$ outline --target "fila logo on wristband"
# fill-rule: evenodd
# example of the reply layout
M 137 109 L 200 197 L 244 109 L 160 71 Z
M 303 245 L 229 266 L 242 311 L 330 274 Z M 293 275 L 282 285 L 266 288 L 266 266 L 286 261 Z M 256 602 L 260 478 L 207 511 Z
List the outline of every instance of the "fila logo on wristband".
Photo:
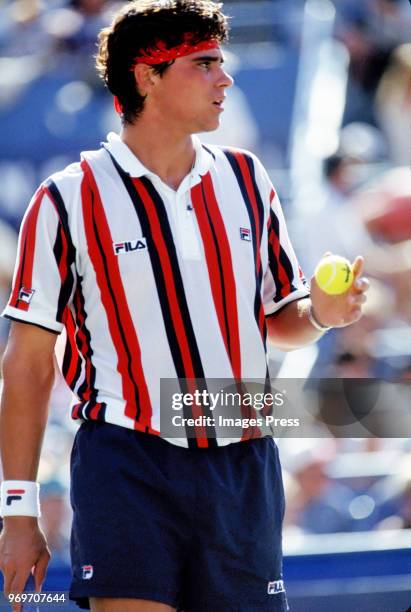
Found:
M 7 489 L 6 505 L 9 506 L 11 505 L 13 501 L 21 500 L 22 499 L 22 495 L 26 492 L 25 489 L 9 489 L 8 491 Z
M 38 483 L 32 481 L 12 480 L 8 480 L 1 483 L 0 515 L 4 517 L 11 516 L 25 516 L 40 517 L 39 491 L 40 487 Z

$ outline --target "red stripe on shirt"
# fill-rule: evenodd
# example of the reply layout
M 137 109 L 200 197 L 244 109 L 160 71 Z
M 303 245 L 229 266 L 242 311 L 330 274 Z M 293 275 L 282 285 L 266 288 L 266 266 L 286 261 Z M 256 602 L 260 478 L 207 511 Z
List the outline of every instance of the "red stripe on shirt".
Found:
M 256 247 L 256 273 L 258 279 L 261 271 L 261 245 L 260 241 L 261 231 L 260 220 L 256 195 L 249 167 L 245 159 L 244 155 L 238 152 L 233 152 L 235 159 L 236 159 L 242 175 L 247 192 L 252 208 L 256 231 L 256 238 L 257 242 Z M 258 324 L 261 336 L 264 336 L 265 316 L 263 306 L 261 301 L 258 316 Z
M 257 273 L 259 273 L 261 267 L 260 246 L 260 239 L 261 231 L 258 207 L 256 196 L 253 186 L 252 179 L 248 165 L 243 155 L 235 151 L 234 155 L 239 166 L 252 207 L 256 230 L 256 237 L 258 242 L 257 246 L 257 260 L 256 264 L 257 268 Z
M 221 255 L 221 263 L 225 286 L 228 324 L 229 328 L 229 353 L 234 376 L 237 380 L 241 380 L 241 358 L 239 328 L 236 292 L 236 288 L 231 251 L 223 220 L 215 194 L 213 185 L 210 173 L 207 173 L 202 179 L 204 187 L 206 202 L 210 218 L 213 219 L 215 232 Z
M 83 404 L 81 403 L 79 403 L 73 406 L 71 416 L 73 420 L 77 419 L 81 408 Z
M 203 243 L 213 298 L 221 332 L 225 346 L 227 354 L 230 355 L 228 332 L 226 325 L 223 296 L 223 280 L 221 276 L 217 253 L 214 247 L 214 238 L 208 217 L 202 192 L 201 182 L 193 188 L 191 192 L 197 219 Z
M 63 318 L 63 322 L 65 326 L 66 330 L 67 338 L 67 342 L 69 342 L 71 349 L 71 357 L 70 366 L 68 371 L 65 375 L 65 379 L 70 388 L 72 387 L 76 375 L 79 357 L 76 343 L 75 338 L 76 327 L 72 313 L 68 307 L 66 307 L 64 313 Z
M 92 409 L 90 412 L 89 418 L 92 420 L 97 420 L 98 415 L 102 408 L 103 404 L 101 403 L 97 403 Z
M 59 272 L 61 280 L 61 284 L 63 285 L 66 279 L 68 271 L 67 262 L 68 248 L 68 244 L 66 235 L 64 229 L 60 223 L 58 230 L 60 233 L 61 242 L 62 246 L 62 251 L 60 259 L 58 263 Z M 46 186 L 45 191 L 53 204 L 57 214 L 59 217 L 59 211 L 57 206 L 52 195 Z
M 39 211 L 42 200 L 46 190 L 43 186 L 37 190 L 32 204 L 24 220 L 21 231 L 20 248 L 20 259 L 13 290 L 10 298 L 9 305 L 24 311 L 28 311 L 29 307 L 29 303 L 19 300 L 19 294 L 22 287 L 32 290 L 32 278 L 36 238 L 36 230 Z
M 141 352 L 136 332 L 128 306 L 119 268 L 118 260 L 113 251 L 113 242 L 97 185 L 90 167 L 84 159 L 81 164 L 84 174 L 82 185 L 83 214 L 89 255 L 94 267 L 103 305 L 106 311 L 109 329 L 118 358 L 117 368 L 121 376 L 122 382 L 123 396 L 126 402 L 125 415 L 135 419 L 135 429 L 147 429 L 152 433 L 159 433 L 151 428 L 152 407 L 144 374 L 141 361 Z M 107 266 L 107 278 L 102 254 L 97 240 L 95 222 Z M 138 417 L 138 408 L 136 400 L 136 391 L 133 383 L 137 384 L 139 399 L 140 414 Z M 124 333 L 120 328 L 115 305 L 117 305 L 119 317 Z M 110 291 L 110 286 L 115 296 L 115 303 Z
M 83 329 L 85 319 L 82 313 L 81 299 L 80 298 L 79 290 L 77 290 L 74 299 L 74 303 L 78 323 L 77 336 L 77 345 L 80 350 L 85 362 L 85 373 L 86 389 L 82 395 L 82 399 L 85 401 L 89 400 L 92 392 L 91 377 L 92 364 L 89 355 L 90 347 L 85 333 Z
M 58 263 L 60 277 L 63 285 L 66 279 L 67 273 L 68 272 L 67 261 L 68 245 L 64 230 L 60 225 L 59 229 L 62 245 L 62 252 L 60 260 Z
M 283 266 L 280 259 L 280 242 L 279 237 L 274 230 L 272 226 L 272 222 L 269 216 L 267 229 L 268 233 L 268 240 L 269 246 L 272 250 L 275 258 L 278 264 L 278 279 L 281 285 L 280 293 L 281 297 L 285 297 L 290 294 L 291 288 L 291 283 L 286 271 Z

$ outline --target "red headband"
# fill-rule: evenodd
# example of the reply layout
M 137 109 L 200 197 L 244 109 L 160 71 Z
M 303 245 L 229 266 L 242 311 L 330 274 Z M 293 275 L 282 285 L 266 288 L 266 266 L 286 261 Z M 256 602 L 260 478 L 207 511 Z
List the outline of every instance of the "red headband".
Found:
M 168 49 L 163 41 L 159 41 L 155 47 L 148 48 L 147 50 L 140 50 L 138 56 L 134 60 L 130 70 L 134 70 L 134 67 L 138 64 L 144 63 L 151 66 L 172 61 L 180 57 L 186 56 L 196 52 L 217 48 L 219 47 L 219 42 L 215 39 L 209 39 L 194 45 L 190 43 L 191 36 L 187 36 L 185 42 L 177 46 Z M 114 108 L 118 114 L 122 114 L 122 108 L 116 95 L 114 97 Z
M 215 39 L 209 39 L 194 45 L 190 43 L 190 38 L 187 38 L 185 42 L 177 46 L 168 49 L 163 41 L 158 42 L 155 47 L 148 48 L 147 50 L 140 50 L 138 56 L 134 59 L 131 71 L 138 64 L 144 63 L 151 66 L 166 62 L 172 61 L 180 57 L 186 56 L 196 52 L 201 51 L 218 48 L 219 42 Z

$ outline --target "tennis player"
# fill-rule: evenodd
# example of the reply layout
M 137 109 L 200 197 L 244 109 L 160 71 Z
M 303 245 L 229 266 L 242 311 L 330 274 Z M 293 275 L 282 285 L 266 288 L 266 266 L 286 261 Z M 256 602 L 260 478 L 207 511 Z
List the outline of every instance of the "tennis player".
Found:
M 3 315 L 14 320 L 3 364 L 4 385 L 0 425 L 1 452 L 5 480 L 0 494 L 4 527 L 0 540 L 0 564 L 7 592 L 21 592 L 31 571 L 40 590 L 50 555 L 39 525 L 37 470 L 54 373 L 53 356 L 57 335 L 65 330 L 67 340 L 62 372 L 78 399 L 71 415 L 81 423 L 74 444 L 71 463 L 71 500 L 74 514 L 71 543 L 72 573 L 71 598 L 96 612 L 226 611 L 288 610 L 282 570 L 281 534 L 284 500 L 278 452 L 274 441 L 256 427 L 222 437 L 210 421 L 202 427 L 186 425 L 170 439 L 160 435 L 160 379 L 254 378 L 264 380 L 267 375 L 267 338 L 286 351 L 314 342 L 329 328 L 350 325 L 360 318 L 368 282 L 362 278 L 362 257 L 354 261 L 355 281 L 350 291 L 339 297 L 326 296 L 312 281 L 311 293 L 292 248 L 277 195 L 260 161 L 249 152 L 202 145 L 193 134 L 216 129 L 233 79 L 224 71 L 222 45 L 227 39 L 227 20 L 218 4 L 207 0 L 141 0 L 127 3 L 100 35 L 97 64 L 123 122 L 120 135 L 110 134 L 99 150 L 82 153 L 81 161 L 53 175 L 38 188 L 23 221 L 12 295 Z M 210 416 L 206 403 L 186 408 L 185 414 Z

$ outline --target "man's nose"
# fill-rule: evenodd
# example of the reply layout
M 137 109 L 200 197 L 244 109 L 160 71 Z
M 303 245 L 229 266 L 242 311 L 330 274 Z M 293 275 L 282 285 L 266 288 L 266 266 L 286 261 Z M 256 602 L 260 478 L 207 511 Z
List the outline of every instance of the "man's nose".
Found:
M 234 84 L 234 80 L 222 67 L 221 69 L 221 73 L 219 79 L 218 85 L 225 88 L 230 87 Z

